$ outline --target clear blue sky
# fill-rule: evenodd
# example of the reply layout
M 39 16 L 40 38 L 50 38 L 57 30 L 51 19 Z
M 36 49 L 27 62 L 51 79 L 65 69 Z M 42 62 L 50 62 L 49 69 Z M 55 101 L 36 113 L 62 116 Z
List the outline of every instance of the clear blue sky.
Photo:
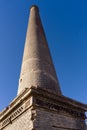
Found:
M 62 91 L 64 95 L 77 100 L 84 103 L 87 103 L 87 0 L 0 0 L 0 110 L 1 110 L 9 104 L 16 96 L 20 71 L 22 59 L 23 51 L 27 27 L 29 13 L 29 9 L 32 4 L 36 4 L 38 5 L 40 9 L 40 13 L 42 21 L 45 31 L 49 45 L 52 55 L 56 70 Z

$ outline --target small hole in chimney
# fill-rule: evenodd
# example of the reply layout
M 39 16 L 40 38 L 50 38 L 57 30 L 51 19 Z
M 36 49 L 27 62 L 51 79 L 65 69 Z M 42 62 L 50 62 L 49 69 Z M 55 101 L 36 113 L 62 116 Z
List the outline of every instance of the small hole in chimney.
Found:
M 20 82 L 22 82 L 22 79 L 20 79 Z

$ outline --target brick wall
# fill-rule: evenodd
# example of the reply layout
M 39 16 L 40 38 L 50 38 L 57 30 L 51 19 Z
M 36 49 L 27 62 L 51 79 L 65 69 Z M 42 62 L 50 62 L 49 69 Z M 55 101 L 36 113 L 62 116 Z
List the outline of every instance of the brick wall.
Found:
M 72 116 L 68 116 L 63 114 L 53 113 L 55 112 L 46 111 L 43 109 L 40 108 L 36 110 L 36 116 L 37 114 L 36 119 L 34 122 L 34 126 L 35 130 L 83 130 L 85 129 L 85 125 L 83 120 L 74 118 Z
M 30 109 L 28 110 L 18 117 L 17 118 L 17 119 L 12 122 L 12 125 L 11 123 L 6 127 L 3 129 L 1 130 L 32 130 L 33 126 L 31 119 L 31 113 Z

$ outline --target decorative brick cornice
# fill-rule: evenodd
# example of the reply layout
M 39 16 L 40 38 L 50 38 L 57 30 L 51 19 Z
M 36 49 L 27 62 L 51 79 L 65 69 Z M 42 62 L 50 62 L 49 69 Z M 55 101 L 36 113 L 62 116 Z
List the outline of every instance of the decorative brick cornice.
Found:
M 87 111 L 87 105 L 80 102 L 74 100 L 70 98 L 66 97 L 62 95 L 58 95 L 52 92 L 45 89 L 44 89 L 37 87 L 38 88 L 32 87 L 32 91 L 30 91 L 34 94 L 33 95 L 42 97 L 57 103 L 59 103 L 59 102 L 64 105 L 69 106 L 73 108 L 74 108 L 84 111 L 84 112 Z
M 44 101 L 40 99 L 36 99 L 36 104 L 40 107 L 54 111 L 59 112 L 60 114 L 61 110 L 63 115 L 65 113 L 71 115 L 75 118 L 79 118 L 86 119 L 86 117 L 84 113 L 85 112 L 80 112 L 77 110 L 67 107 L 63 106 L 64 105 L 57 104 L 50 102 Z
M 10 105 L 6 107 L 0 114 L 0 120 L 6 115 L 10 112 L 21 103 L 24 99 L 30 92 L 32 90 L 25 88 L 27 89 L 24 89 L 13 101 L 9 104 Z
M 84 120 L 86 119 L 85 114 L 86 109 L 87 111 L 87 105 L 81 103 L 68 98 L 63 96 L 59 96 L 49 91 L 47 91 L 47 90 L 32 86 L 30 89 L 27 89 L 27 88 L 10 103 L 8 107 L 3 110 L 0 114 L 0 130 L 1 130 L 5 127 L 10 124 L 18 117 L 28 109 L 32 107 L 34 108 L 36 107 L 41 108 L 39 107 L 46 109 L 56 112 L 59 112 L 61 115 L 61 112 L 64 113 L 68 114 L 75 118 L 82 118 L 80 119 Z
M 10 124 L 12 124 L 13 120 L 14 120 L 28 109 L 28 108 L 32 106 L 32 99 L 30 95 L 31 91 L 32 90 L 26 89 L 23 91 L 21 91 L 23 92 L 19 95 L 10 103 L 8 107 L 3 110 L 0 114 L 0 130 L 1 130 L 5 127 Z

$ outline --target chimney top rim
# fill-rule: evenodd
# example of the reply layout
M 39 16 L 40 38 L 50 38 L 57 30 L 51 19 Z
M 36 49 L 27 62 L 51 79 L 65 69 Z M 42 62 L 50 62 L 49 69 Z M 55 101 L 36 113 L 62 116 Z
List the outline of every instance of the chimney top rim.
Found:
M 38 11 L 39 11 L 39 9 L 37 5 L 33 5 L 30 7 L 30 11 L 33 7 L 34 8 Z

